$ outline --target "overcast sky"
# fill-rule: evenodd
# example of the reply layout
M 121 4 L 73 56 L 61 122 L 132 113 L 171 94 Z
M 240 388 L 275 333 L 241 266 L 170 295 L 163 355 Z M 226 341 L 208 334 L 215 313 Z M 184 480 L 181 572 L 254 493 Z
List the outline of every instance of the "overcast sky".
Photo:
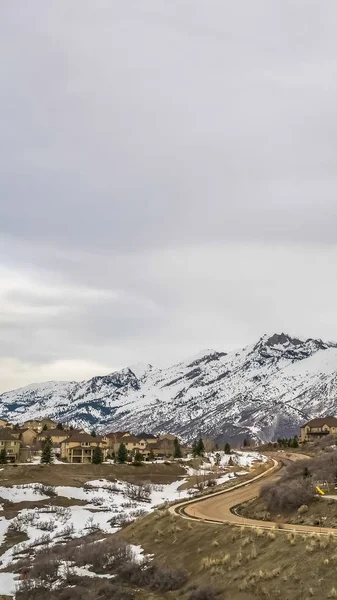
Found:
M 337 227 L 337 5 L 335 0 L 122 0 L 16 0 L 1 0 L 0 5 L 0 332 L 0 392 L 36 381 L 55 379 L 82 379 L 139 362 L 165 366 L 206 348 L 229 350 L 254 341 L 265 332 L 285 331 L 291 334 L 337 340 Z

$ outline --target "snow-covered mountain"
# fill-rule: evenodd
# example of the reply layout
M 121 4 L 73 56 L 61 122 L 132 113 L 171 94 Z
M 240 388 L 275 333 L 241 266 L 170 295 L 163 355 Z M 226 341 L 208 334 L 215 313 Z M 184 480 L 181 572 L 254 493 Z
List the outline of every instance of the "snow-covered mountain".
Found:
M 191 440 L 200 434 L 219 439 L 240 439 L 247 435 L 264 440 L 298 433 L 300 424 L 312 417 L 337 413 L 337 344 L 313 339 L 302 340 L 283 334 L 264 336 L 255 344 L 238 351 L 227 353 L 209 350 L 166 369 L 157 369 L 150 365 L 137 365 L 106 376 L 99 376 L 83 382 L 54 382 L 32 385 L 0 395 L 0 417 L 19 422 L 27 419 L 48 417 L 89 428 L 95 427 L 100 431 L 117 430 L 146 431 L 154 433 L 171 432 L 178 434 L 184 439 Z

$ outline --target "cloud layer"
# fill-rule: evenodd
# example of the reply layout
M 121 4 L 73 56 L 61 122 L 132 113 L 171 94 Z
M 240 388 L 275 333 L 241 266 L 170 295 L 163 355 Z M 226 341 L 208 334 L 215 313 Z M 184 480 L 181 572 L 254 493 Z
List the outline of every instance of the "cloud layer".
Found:
M 243 345 L 265 332 L 283 329 L 299 334 L 337 339 L 336 294 L 336 162 L 337 38 L 337 8 L 333 2 L 257 0 L 235 3 L 224 0 L 125 0 L 121 3 L 104 0 L 61 0 L 52 4 L 37 0 L 17 4 L 4 0 L 0 8 L 0 72 L 2 128 L 0 144 L 0 323 L 2 338 L 0 353 L 0 391 L 39 379 L 78 379 L 140 361 L 165 364 L 209 346 L 224 350 Z

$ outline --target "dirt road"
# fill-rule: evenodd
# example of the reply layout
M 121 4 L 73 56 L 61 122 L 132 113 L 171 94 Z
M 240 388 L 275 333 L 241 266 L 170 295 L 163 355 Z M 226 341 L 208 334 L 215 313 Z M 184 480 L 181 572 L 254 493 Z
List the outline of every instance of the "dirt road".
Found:
M 243 484 L 239 484 L 222 492 L 214 493 L 200 499 L 186 501 L 172 507 L 170 510 L 184 518 L 212 523 L 225 523 L 237 526 L 244 527 L 268 529 L 275 528 L 282 528 L 283 531 L 296 531 L 302 533 L 320 533 L 324 535 L 331 533 L 337 535 L 337 529 L 329 528 L 321 528 L 312 526 L 289 524 L 282 524 L 274 522 L 256 520 L 243 517 L 235 513 L 235 507 L 258 496 L 261 486 L 267 481 L 277 480 L 280 475 L 280 470 L 277 466 L 275 460 L 275 466 L 269 470 L 257 480 Z M 289 461 L 305 459 L 304 455 L 295 454 L 282 460 L 285 464 Z

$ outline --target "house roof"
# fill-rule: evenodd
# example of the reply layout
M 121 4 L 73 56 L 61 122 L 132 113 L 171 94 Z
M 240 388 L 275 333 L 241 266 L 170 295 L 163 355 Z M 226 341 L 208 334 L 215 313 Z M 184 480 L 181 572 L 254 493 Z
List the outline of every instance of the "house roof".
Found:
M 141 439 L 157 439 L 157 436 L 156 436 L 152 434 L 148 434 L 144 432 L 138 434 L 138 438 Z
M 3 441 L 17 441 L 19 440 L 10 433 L 9 432 L 7 428 L 0 428 L 0 440 Z
M 57 428 L 55 428 L 51 429 L 42 431 L 39 435 L 39 437 L 46 437 L 50 436 L 57 437 L 66 437 L 68 436 L 68 432 L 61 430 Z
M 125 442 L 126 444 L 131 443 L 135 443 L 140 442 L 143 438 L 136 436 L 131 435 L 122 439 L 123 443 Z
M 328 416 L 326 417 L 313 419 L 305 424 L 303 427 L 307 426 L 314 427 L 320 427 L 324 425 L 332 426 L 337 427 L 337 418 L 332 416 Z
M 78 443 L 85 442 L 94 442 L 98 443 L 102 442 L 102 436 L 90 436 L 92 435 L 86 433 L 82 434 L 78 433 L 68 437 L 65 441 L 70 442 L 80 442 Z

